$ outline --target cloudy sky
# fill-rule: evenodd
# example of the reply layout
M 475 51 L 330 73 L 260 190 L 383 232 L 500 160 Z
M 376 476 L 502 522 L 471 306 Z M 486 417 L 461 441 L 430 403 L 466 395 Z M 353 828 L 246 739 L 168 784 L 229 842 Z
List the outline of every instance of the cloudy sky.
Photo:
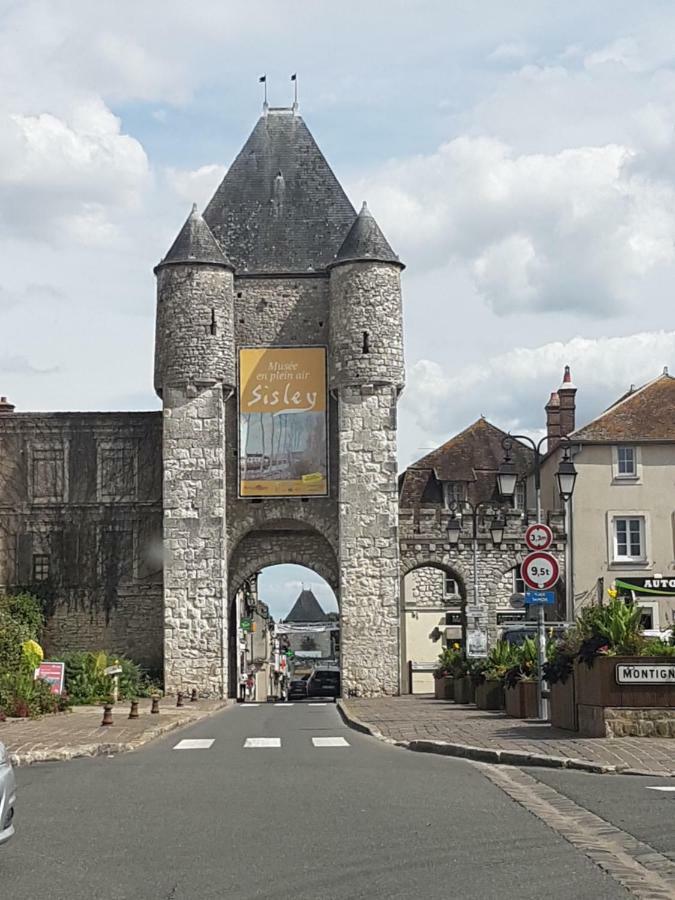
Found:
M 292 99 L 288 74 L 298 71 L 301 112 L 356 206 L 365 199 L 407 267 L 404 277 L 408 380 L 399 418 L 402 467 L 482 414 L 506 429 L 540 430 L 545 402 L 569 362 L 577 385 L 580 420 L 590 418 L 633 383 L 640 384 L 675 362 L 675 323 L 671 313 L 675 276 L 675 5 L 669 0 L 575 2 L 476 0 L 311 0 L 276 2 L 77 0 L 0 0 L 0 389 L 21 409 L 157 409 L 151 383 L 154 303 L 153 266 L 165 252 L 194 200 L 204 206 L 261 111 L 259 73 L 268 72 L 271 103 L 284 106 Z

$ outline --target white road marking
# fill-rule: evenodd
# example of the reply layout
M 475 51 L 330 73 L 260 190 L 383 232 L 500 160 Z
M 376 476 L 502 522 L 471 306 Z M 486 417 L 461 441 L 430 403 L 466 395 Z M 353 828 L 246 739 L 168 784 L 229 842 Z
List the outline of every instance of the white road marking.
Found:
M 258 738 L 247 738 L 244 744 L 244 748 L 281 748 L 281 738 L 268 738 L 260 737 Z
M 173 748 L 175 750 L 202 749 L 208 749 L 214 744 L 214 739 L 183 739 L 176 744 Z
M 294 706 L 294 703 L 290 702 L 284 702 L 286 703 L 281 703 L 275 704 L 275 708 L 285 708 Z
M 312 740 L 313 745 L 318 748 L 331 747 L 346 747 L 350 746 L 347 740 L 342 737 L 313 737 Z
M 675 786 L 647 786 L 646 785 L 647 789 L 665 792 L 675 792 Z

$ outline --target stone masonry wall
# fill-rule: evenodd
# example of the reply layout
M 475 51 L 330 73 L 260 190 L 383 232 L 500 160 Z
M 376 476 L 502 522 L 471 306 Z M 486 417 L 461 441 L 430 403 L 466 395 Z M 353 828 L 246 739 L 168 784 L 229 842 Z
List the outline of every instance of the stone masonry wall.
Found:
M 391 385 L 341 387 L 339 402 L 339 425 L 341 466 L 340 495 L 340 576 L 342 672 L 343 691 L 346 695 L 371 696 L 399 693 L 399 601 L 400 581 L 397 534 L 398 506 L 396 482 L 396 390 Z
M 213 696 L 225 696 L 227 689 L 226 569 L 224 455 L 224 408 L 222 388 L 218 385 L 200 390 L 169 388 L 164 389 L 164 539 L 165 552 L 164 585 L 165 629 L 164 641 L 165 687 L 168 691 L 196 689 Z

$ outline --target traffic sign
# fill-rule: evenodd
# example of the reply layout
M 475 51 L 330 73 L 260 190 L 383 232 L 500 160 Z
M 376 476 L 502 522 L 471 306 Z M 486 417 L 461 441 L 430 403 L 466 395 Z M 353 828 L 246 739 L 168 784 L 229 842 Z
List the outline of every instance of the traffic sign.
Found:
M 545 551 L 550 547 L 553 541 L 553 533 L 550 527 L 542 523 L 536 523 L 529 526 L 525 533 L 525 542 L 528 548 L 533 551 Z
M 544 551 L 535 551 L 526 556 L 521 565 L 521 576 L 528 588 L 537 591 L 545 591 L 553 587 L 560 578 L 560 568 L 557 560 L 551 553 Z
M 555 602 L 555 591 L 550 591 L 528 590 L 525 594 L 525 603 L 528 605 L 553 605 Z

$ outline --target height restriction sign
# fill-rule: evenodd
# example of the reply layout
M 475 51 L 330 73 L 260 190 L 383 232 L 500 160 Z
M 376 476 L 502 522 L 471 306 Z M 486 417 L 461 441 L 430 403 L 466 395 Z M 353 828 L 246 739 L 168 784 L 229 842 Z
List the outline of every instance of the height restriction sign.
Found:
M 529 526 L 525 533 L 525 542 L 528 548 L 532 551 L 541 551 L 548 550 L 553 541 L 553 533 L 551 529 L 548 525 L 541 523 L 536 523 Z
M 521 576 L 526 585 L 533 590 L 545 591 L 554 586 L 560 578 L 560 570 L 558 562 L 551 553 L 544 551 L 535 551 L 526 556 L 521 565 Z

